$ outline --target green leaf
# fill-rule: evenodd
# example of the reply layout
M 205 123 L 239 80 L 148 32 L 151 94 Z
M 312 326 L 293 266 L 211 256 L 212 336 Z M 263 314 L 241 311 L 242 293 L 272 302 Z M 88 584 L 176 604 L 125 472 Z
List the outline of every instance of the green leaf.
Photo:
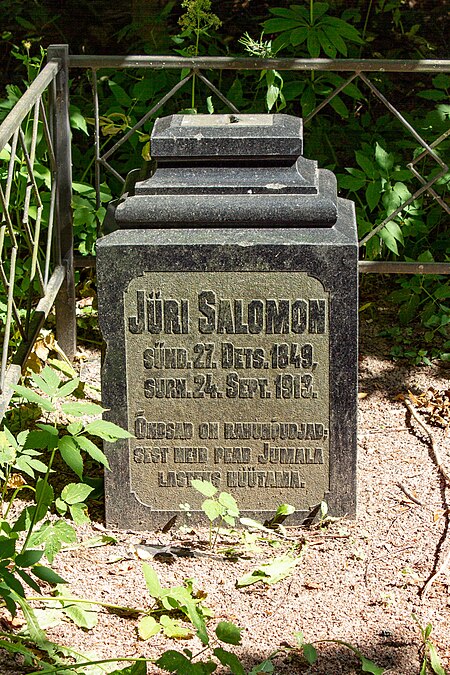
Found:
M 241 633 L 243 629 L 230 622 L 222 621 L 218 623 L 218 624 L 215 630 L 216 635 L 219 640 L 225 643 L 230 644 L 236 645 L 240 644 L 241 640 Z
M 36 449 L 52 449 L 56 447 L 58 442 L 58 438 L 57 434 L 51 433 L 47 430 L 33 430 L 28 433 L 25 443 L 23 447 L 25 449 L 31 448 Z
M 366 182 L 366 178 L 357 177 L 349 175 L 339 175 L 338 178 L 340 188 L 348 189 L 352 191 L 356 191 L 363 187 Z
M 25 582 L 25 583 L 37 593 L 42 595 L 42 591 L 40 587 L 34 579 L 23 569 L 16 567 L 16 572 Z
M 294 29 L 290 34 L 290 41 L 292 46 L 297 46 L 303 43 L 307 39 L 309 30 L 307 26 L 303 27 L 304 26 Z
M 362 655 L 359 656 L 361 663 L 361 670 L 364 672 L 372 673 L 372 675 L 383 675 L 385 669 L 378 666 L 373 662 L 366 658 Z M 442 674 L 445 675 L 445 673 Z
M 37 513 L 36 518 L 36 522 L 38 522 L 44 518 L 48 510 L 54 499 L 54 493 L 53 488 L 49 485 L 45 479 L 39 478 L 36 483 L 36 490 L 35 494 Z
M 75 436 L 81 432 L 83 428 L 83 426 L 82 422 L 72 422 L 67 425 L 67 430 L 71 435 Z
M 95 420 L 86 425 L 85 432 L 95 436 L 97 436 L 107 441 L 112 442 L 120 438 L 124 439 L 133 437 L 132 434 L 113 423 L 105 420 Z
M 375 150 L 375 159 L 379 167 L 383 169 L 385 172 L 389 172 L 393 168 L 394 164 L 394 155 L 385 151 L 378 143 L 376 143 Z
M 266 101 L 268 112 L 270 112 L 277 100 L 280 94 L 280 88 L 275 85 L 271 84 L 272 85 L 268 85 L 267 90 L 266 97 Z
M 77 377 L 61 385 L 58 389 L 56 393 L 57 398 L 62 398 L 68 396 L 74 392 L 78 388 L 80 381 Z
M 446 89 L 450 88 L 450 76 L 444 73 L 440 73 L 432 79 L 432 82 L 435 88 Z
M 84 436 L 77 436 L 75 440 L 76 444 L 84 451 L 92 457 L 96 461 L 105 467 L 105 468 L 110 469 L 109 463 L 107 458 L 103 451 L 99 448 L 89 439 Z
M 235 499 L 232 495 L 226 492 L 221 492 L 218 498 L 219 503 L 223 505 L 227 510 L 229 515 L 237 517 L 239 516 L 239 509 Z
M 96 626 L 98 622 L 98 613 L 90 603 L 80 603 L 78 602 L 70 603 L 70 601 L 60 601 L 63 613 L 75 623 L 79 627 L 83 629 L 90 630 Z
M 86 120 L 77 107 L 73 105 L 70 105 L 69 114 L 70 122 L 70 126 L 74 129 L 79 130 L 83 132 L 87 135 L 89 135 Z
M 265 33 L 271 33 L 282 32 L 297 28 L 299 24 L 299 21 L 294 19 L 280 18 L 273 19 L 269 19 L 264 22 L 264 29 Z
M 374 179 L 378 177 L 378 172 L 374 164 L 370 158 L 365 154 L 361 151 L 356 151 L 355 154 L 356 160 L 358 164 L 363 170 L 369 178 Z
M 317 33 L 315 29 L 311 27 L 308 32 L 307 41 L 307 47 L 309 54 L 312 58 L 318 58 L 320 54 L 320 44 Z
M 267 659 L 260 664 L 256 666 L 250 671 L 248 675 L 261 675 L 265 673 L 273 673 L 274 671 L 274 666 L 271 660 Z
M 325 54 L 331 58 L 336 58 L 336 49 L 330 38 L 328 36 L 327 32 L 320 28 L 319 28 L 318 32 L 318 36 L 320 44 Z
M 346 43 L 337 30 L 332 26 L 327 25 L 326 29 L 326 33 L 328 38 L 332 43 L 338 52 L 342 54 L 343 56 L 347 56 L 347 47 Z
M 296 510 L 294 506 L 287 504 L 282 504 L 280 505 L 279 505 L 275 513 L 274 518 L 277 519 L 281 517 L 288 517 L 286 516 L 291 515 L 296 512 L 294 511 Z
M 211 497 L 216 494 L 217 490 L 211 482 L 207 481 L 194 479 L 191 483 L 192 487 L 198 491 L 202 494 L 207 497 Z
M 164 592 L 162 588 L 157 575 L 155 571 L 150 564 L 143 562 L 143 573 L 146 585 L 149 592 L 151 596 L 158 599 L 161 598 Z
M 191 661 L 182 654 L 173 650 L 168 650 L 161 655 L 155 662 L 156 665 L 166 671 L 180 675 L 191 675 L 192 671 L 192 666 Z
M 433 294 L 434 297 L 438 299 L 445 299 L 450 298 L 450 284 L 447 283 L 447 284 L 440 286 L 437 287 Z
M 44 410 L 51 412 L 55 411 L 53 404 L 48 400 L 42 397 L 35 392 L 28 388 L 20 385 L 16 385 L 11 388 L 23 398 L 32 403 L 34 403 Z
M 127 93 L 122 87 L 112 80 L 108 78 L 108 85 L 112 92 L 114 97 L 120 105 L 126 108 L 130 108 L 133 102 L 133 101 Z
M 172 619 L 166 615 L 162 615 L 160 618 L 160 622 L 165 635 L 170 638 L 174 638 L 183 639 L 192 637 L 192 630 L 189 629 L 182 625 L 180 621 Z
M 64 436 L 58 440 L 58 446 L 61 456 L 64 461 L 74 472 L 80 479 L 82 478 L 83 468 L 83 460 L 79 449 L 75 442 L 73 437 L 69 436 Z
M 434 644 L 428 641 L 427 644 L 429 659 L 431 667 L 436 675 L 447 675 L 443 667 Z
M 411 292 L 408 302 L 401 306 L 398 314 L 400 323 L 404 325 L 416 318 L 417 311 L 420 304 L 420 295 Z
M 50 568 L 42 565 L 36 565 L 31 569 L 32 573 L 40 579 L 48 583 L 53 584 L 66 584 L 67 582 L 60 576 Z
M 344 119 L 348 118 L 349 114 L 348 107 L 339 95 L 335 95 L 330 101 L 330 106 Z
M 35 565 L 42 557 L 44 553 L 42 550 L 37 550 L 29 549 L 23 553 L 16 556 L 15 560 L 15 564 L 20 567 L 29 567 Z
M 81 401 L 79 402 L 73 402 L 62 404 L 61 408 L 64 413 L 71 416 L 75 416 L 96 415 L 103 413 L 106 409 L 99 405 L 94 403 Z
M 217 657 L 221 664 L 228 667 L 233 675 L 247 675 L 241 663 L 236 655 L 222 648 L 218 647 L 213 650 L 213 654 Z
M 202 504 L 202 509 L 207 517 L 212 522 L 217 518 L 223 514 L 223 509 L 221 505 L 215 500 L 211 499 L 206 499 Z
M 403 243 L 403 237 L 402 232 L 398 224 L 393 221 L 391 221 L 380 231 L 379 235 L 383 240 L 388 248 L 392 251 L 398 256 L 398 251 L 397 242 Z
M 61 497 L 67 504 L 71 505 L 79 503 L 84 502 L 89 495 L 93 490 L 93 488 L 83 483 L 71 483 L 64 487 L 61 493 Z
M 161 631 L 161 625 L 155 620 L 153 616 L 145 616 L 139 621 L 138 628 L 138 634 L 141 639 L 145 641 L 149 639 L 153 636 L 157 634 Z
M 448 95 L 443 91 L 433 89 L 431 90 L 424 90 L 417 92 L 417 96 L 424 99 L 428 100 L 437 101 L 443 101 L 448 99 Z
M 87 512 L 87 507 L 83 504 L 75 504 L 69 506 L 69 510 L 71 514 L 72 518 L 76 525 L 80 526 L 81 525 L 90 523 L 89 515 L 88 517 Z
M 313 645 L 309 643 L 303 643 L 302 648 L 303 654 L 308 664 L 313 665 L 317 660 L 318 656 L 317 651 Z
M 381 181 L 377 180 L 372 182 L 367 186 L 365 194 L 368 205 L 371 211 L 376 207 L 380 199 L 381 195 Z
M 15 553 L 15 547 L 17 535 L 13 537 L 0 536 L 0 559 L 6 559 L 13 558 Z
M 31 639 L 39 648 L 43 648 L 46 642 L 46 635 L 41 629 L 34 612 L 26 600 L 18 594 L 14 593 L 14 599 L 22 610 L 27 624 L 28 632 Z
M 53 525 L 47 523 L 33 533 L 30 539 L 30 545 L 35 546 L 44 544 L 44 548 L 45 554 L 49 562 L 52 563 L 55 557 L 62 547 L 62 543 L 72 543 L 76 542 L 76 533 L 72 526 L 62 518 Z
M 254 584 L 260 581 L 268 585 L 272 585 L 285 578 L 291 574 L 294 568 L 300 561 L 299 557 L 293 558 L 289 555 L 277 557 L 271 562 L 262 564 L 252 572 L 246 574 L 236 581 L 236 586 L 239 588 Z

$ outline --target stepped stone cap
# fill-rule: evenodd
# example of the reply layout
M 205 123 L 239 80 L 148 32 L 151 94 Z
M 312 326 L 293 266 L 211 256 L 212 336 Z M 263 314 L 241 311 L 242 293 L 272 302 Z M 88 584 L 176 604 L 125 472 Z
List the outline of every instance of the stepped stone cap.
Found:
M 150 143 L 155 166 L 153 173 L 144 180 L 129 181 L 125 195 L 109 209 L 103 230 L 106 234 L 116 229 L 190 227 L 333 227 L 338 217 L 336 177 L 329 171 L 317 168 L 317 162 L 303 157 L 303 119 L 294 116 L 274 114 L 234 115 L 176 115 L 158 119 L 155 124 Z
M 151 156 L 159 161 L 168 158 L 245 157 L 299 157 L 303 150 L 303 124 L 301 118 L 282 114 L 222 114 L 218 115 L 201 114 L 197 115 L 176 115 L 158 119 L 155 123 L 151 140 Z

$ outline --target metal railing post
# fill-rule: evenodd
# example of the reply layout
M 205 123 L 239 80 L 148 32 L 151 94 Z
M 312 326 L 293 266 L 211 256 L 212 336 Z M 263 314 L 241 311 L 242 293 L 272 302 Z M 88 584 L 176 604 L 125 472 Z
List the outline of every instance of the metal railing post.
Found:
M 48 60 L 59 59 L 61 67 L 55 80 L 55 87 L 51 110 L 52 114 L 51 125 L 55 157 L 56 171 L 55 179 L 57 188 L 55 210 L 56 263 L 65 265 L 66 272 L 65 277 L 55 301 L 56 319 L 56 332 L 58 343 L 69 358 L 73 359 L 76 349 L 76 319 L 75 290 L 73 256 L 73 223 L 71 202 L 72 196 L 72 181 L 71 138 L 69 116 L 69 93 L 68 60 L 69 54 L 68 45 L 51 45 L 48 49 Z

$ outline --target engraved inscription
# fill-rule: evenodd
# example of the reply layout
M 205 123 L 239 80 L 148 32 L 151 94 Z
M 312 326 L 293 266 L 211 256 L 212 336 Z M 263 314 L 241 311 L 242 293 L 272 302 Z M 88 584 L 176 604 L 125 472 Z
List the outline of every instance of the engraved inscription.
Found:
M 281 502 L 289 502 L 298 510 L 307 509 L 325 498 L 329 488 L 329 392 L 330 306 L 329 295 L 319 280 L 302 272 L 148 272 L 132 280 L 124 295 L 129 427 L 135 437 L 130 442 L 130 480 L 132 490 L 140 502 L 158 510 L 176 510 L 180 503 L 187 502 L 197 509 L 202 500 L 191 487 L 192 479 L 209 480 L 218 488 L 232 491 L 242 511 L 274 510 Z

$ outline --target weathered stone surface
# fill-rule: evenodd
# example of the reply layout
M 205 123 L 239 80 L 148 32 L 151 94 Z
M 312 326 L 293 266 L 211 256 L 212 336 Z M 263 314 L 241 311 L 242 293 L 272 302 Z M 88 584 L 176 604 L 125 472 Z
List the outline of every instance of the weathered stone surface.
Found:
M 337 216 L 337 196 L 335 175 L 325 170 L 318 170 L 316 162 L 302 157 L 302 120 L 286 115 L 176 115 L 156 121 L 151 143 L 152 156 L 158 163 L 155 173 L 148 179 L 136 182 L 134 189 L 121 200 L 115 211 L 116 226 L 123 229 L 153 227 L 254 227 L 256 218 L 258 227 L 330 227 L 335 223 Z
M 107 447 L 112 471 L 106 474 L 106 518 L 110 525 L 134 529 L 158 527 L 180 512 L 180 504 L 190 503 L 193 520 L 200 518 L 202 497 L 191 487 L 192 478 L 204 478 L 235 497 L 243 514 L 262 520 L 271 516 L 280 503 L 291 503 L 297 510 L 290 522 L 303 522 L 325 499 L 333 515 L 355 514 L 357 367 L 357 245 L 353 204 L 337 198 L 333 174 L 317 170 L 316 163 L 294 156 L 301 144 L 301 121 L 281 116 L 251 116 L 239 126 L 214 118 L 186 122 L 181 131 L 179 118 L 158 123 L 152 146 L 162 158 L 154 177 L 139 183 L 116 210 L 116 230 L 97 242 L 97 265 L 100 324 L 106 344 L 102 378 L 102 395 L 108 418 L 130 430 L 136 437 Z M 231 162 L 232 148 L 255 152 L 255 117 L 264 146 L 266 136 L 284 129 L 283 157 L 292 152 L 290 161 L 271 166 L 260 146 L 258 163 L 245 166 L 236 158 L 236 167 L 219 161 L 207 167 L 202 163 L 202 148 L 207 158 L 215 133 Z M 186 172 L 186 154 L 192 141 L 199 144 Z M 224 224 L 224 229 L 204 225 Z M 225 132 L 232 127 L 231 141 Z M 202 147 L 205 132 L 209 142 Z
M 186 502 L 198 509 L 201 501 L 189 484 L 192 477 L 205 477 L 235 495 L 244 513 L 263 520 L 282 502 L 292 503 L 298 511 L 293 521 L 301 522 L 323 498 L 334 515 L 355 512 L 356 403 L 357 248 L 355 244 L 352 207 L 343 201 L 335 228 L 316 230 L 147 230 L 117 231 L 98 242 L 99 316 L 107 346 L 102 383 L 104 406 L 111 409 L 108 418 L 134 432 L 138 438 L 117 443 L 107 449 L 112 469 L 106 476 L 107 519 L 110 524 L 135 529 L 162 525 Z

